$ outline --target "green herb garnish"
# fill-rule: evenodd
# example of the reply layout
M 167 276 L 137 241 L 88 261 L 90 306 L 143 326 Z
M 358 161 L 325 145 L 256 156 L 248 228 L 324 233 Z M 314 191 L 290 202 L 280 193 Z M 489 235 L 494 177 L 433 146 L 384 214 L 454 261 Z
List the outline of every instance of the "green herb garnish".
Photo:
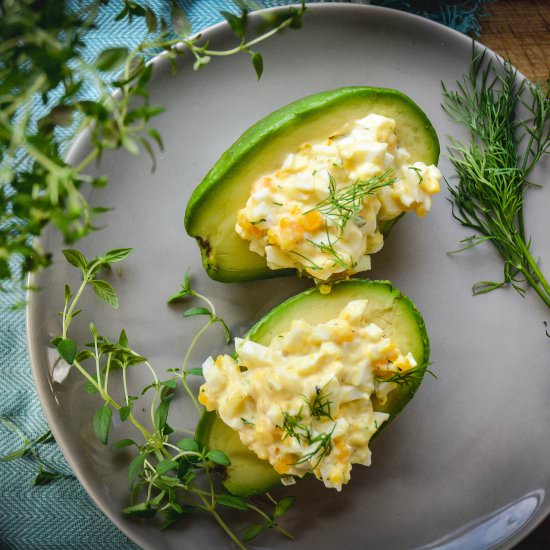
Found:
M 370 178 L 366 180 L 360 180 L 348 186 L 338 189 L 335 178 L 329 172 L 329 194 L 327 198 L 320 202 L 313 208 L 303 214 L 315 210 L 328 217 L 333 219 L 342 231 L 349 220 L 357 216 L 364 206 L 364 198 L 373 194 L 379 189 L 393 184 L 395 181 L 392 170 L 388 170 L 384 174 Z
M 473 284 L 474 295 L 489 292 L 509 284 L 523 297 L 526 285 L 531 286 L 546 305 L 550 308 L 550 286 L 532 253 L 532 240 L 526 235 L 523 208 L 526 190 L 537 185 L 528 178 L 533 169 L 545 154 L 550 153 L 550 104 L 549 87 L 536 85 L 518 77 L 517 72 L 510 64 L 486 60 L 486 51 L 477 51 L 474 45 L 470 71 L 461 81 L 457 82 L 455 91 L 450 90 L 443 84 L 443 109 L 453 120 L 469 129 L 471 136 L 469 143 L 451 139 L 449 157 L 456 171 L 458 183 L 449 186 L 454 219 L 477 234 L 460 241 L 464 246 L 458 252 L 489 242 L 496 248 L 503 261 L 503 281 L 484 281 Z M 520 115 L 520 109 L 527 113 L 525 117 Z
M 83 48 L 87 35 L 95 27 L 100 8 L 110 0 L 93 0 L 82 2 L 73 11 L 64 0 L 16 1 L 0 2 L 0 60 L 2 87 L 0 109 L 0 282 L 11 279 L 13 266 L 9 258 L 22 258 L 21 277 L 51 263 L 51 254 L 40 246 L 36 237 L 51 223 L 62 233 L 65 243 L 72 244 L 96 228 L 96 219 L 108 209 L 89 205 L 85 189 L 90 186 L 103 187 L 109 182 L 106 175 L 89 176 L 85 169 L 100 160 L 105 151 L 123 149 L 134 156 L 144 152 L 151 157 L 154 169 L 156 147 L 162 149 L 162 138 L 150 121 L 164 110 L 149 102 L 149 84 L 154 68 L 146 61 L 161 51 L 176 69 L 177 57 L 191 54 L 195 60 L 194 69 L 199 70 L 214 59 L 239 54 L 248 55 L 258 79 L 263 71 L 263 59 L 255 49 L 258 44 L 287 28 L 299 28 L 306 6 L 290 7 L 274 15 L 268 13 L 258 35 L 248 28 L 248 11 L 242 2 L 241 14 L 222 12 L 237 40 L 236 46 L 221 50 L 213 49 L 200 35 L 193 35 L 189 21 L 175 0 L 171 1 L 172 10 L 170 22 L 158 17 L 152 10 L 133 1 L 125 0 L 115 20 L 142 18 L 148 27 L 143 42 L 132 51 L 122 45 L 104 49 L 93 62 L 84 57 Z M 88 155 L 75 166 L 64 161 L 65 146 L 87 127 L 91 132 L 91 147 Z M 37 101 L 48 107 L 47 115 L 37 121 L 31 119 L 31 110 Z M 87 86 L 98 90 L 98 99 L 82 97 Z M 117 73 L 116 79 L 107 84 L 107 73 Z
M 284 499 L 277 501 L 267 494 L 272 511 L 267 513 L 263 504 L 220 491 L 219 474 L 231 464 L 230 458 L 221 450 L 201 447 L 194 437 L 194 431 L 181 428 L 176 430 L 169 423 L 169 412 L 179 384 L 192 401 L 199 413 L 203 411 L 187 381 L 188 375 L 202 375 L 201 368 L 189 368 L 191 353 L 198 341 L 213 324 L 222 324 L 228 342 L 231 337 L 227 325 L 217 314 L 214 306 L 210 300 L 192 288 L 190 277 L 186 275 L 179 291 L 171 297 L 170 302 L 193 298 L 201 300 L 206 306 L 195 306 L 184 311 L 183 317 L 207 317 L 206 322 L 193 338 L 180 368 L 168 368 L 169 378 L 162 380 L 147 359 L 132 348 L 126 331 L 122 330 L 117 340 L 111 340 L 101 334 L 93 322 L 89 327 L 91 342 L 81 347 L 69 334 L 72 322 L 79 312 L 76 308 L 86 289 L 91 287 L 97 296 L 113 308 L 118 308 L 119 302 L 115 289 L 107 281 L 98 278 L 101 270 L 126 258 L 132 251 L 128 248 L 113 250 L 90 260 L 75 249 L 63 251 L 67 261 L 81 272 L 82 282 L 74 293 L 69 286 L 65 286 L 64 307 L 61 313 L 61 333 L 51 341 L 62 360 L 76 368 L 86 380 L 86 391 L 97 394 L 102 402 L 93 418 L 93 428 L 99 440 L 107 446 L 113 427 L 113 416 L 117 415 L 121 422 L 131 422 L 139 437 L 122 439 L 114 445 L 114 449 L 132 448 L 138 451 L 128 467 L 128 480 L 131 492 L 130 504 L 122 511 L 126 514 L 144 518 L 162 516 L 162 529 L 195 513 L 209 513 L 239 549 L 245 548 L 238 536 L 223 518 L 219 508 L 227 507 L 259 515 L 262 523 L 250 525 L 249 530 L 255 529 L 258 534 L 267 528 L 272 528 L 291 538 L 290 534 L 278 524 L 278 519 L 293 503 Z M 153 381 L 137 395 L 129 395 L 128 377 L 132 369 L 140 366 L 148 370 Z M 134 413 L 138 400 L 152 390 L 147 423 Z M 120 397 L 112 395 L 111 382 L 116 375 L 124 388 Z M 33 446 L 42 440 L 31 442 L 25 439 L 25 446 L 16 454 L 34 453 Z M 45 471 L 41 468 L 36 483 L 42 483 L 56 475 Z M 182 432 L 186 437 L 175 437 L 176 432 Z

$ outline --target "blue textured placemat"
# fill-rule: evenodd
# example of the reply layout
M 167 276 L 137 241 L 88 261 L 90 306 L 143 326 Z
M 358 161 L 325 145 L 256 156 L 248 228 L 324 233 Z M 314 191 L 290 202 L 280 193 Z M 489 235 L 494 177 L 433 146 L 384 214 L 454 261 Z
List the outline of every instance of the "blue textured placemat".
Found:
M 30 483 L 36 474 L 37 466 L 30 457 L 7 462 L 0 462 L 0 549 L 35 550 L 51 549 L 108 550 L 120 550 L 137 548 L 96 507 L 72 473 L 54 441 L 38 446 L 39 457 L 47 470 L 64 475 L 46 486 L 31 487 Z M 34 386 L 27 351 L 24 310 L 10 311 L 10 306 L 21 301 L 24 296 L 19 288 L 7 293 L 0 293 L 0 417 L 13 422 L 30 439 L 36 439 L 48 429 Z M 483 1 L 453 3 L 426 1 L 379 0 L 371 3 L 412 11 L 449 25 L 463 32 L 478 33 L 480 11 Z M 124 22 L 114 22 L 113 17 L 120 9 L 120 2 L 113 1 L 100 12 L 97 29 L 89 34 L 87 52 L 92 59 L 106 46 L 125 44 L 130 47 L 137 45 L 145 35 L 145 24 L 137 19 L 131 26 Z M 198 31 L 219 21 L 219 10 L 229 8 L 234 5 L 226 0 L 217 2 L 208 0 L 184 0 L 181 4 L 193 25 L 193 30 Z M 21 440 L 14 431 L 0 424 L 0 458 L 21 446 Z M 168 4 L 162 0 L 141 1 L 157 13 L 166 12 Z M 267 7 L 289 3 L 284 1 L 265 1 L 261 4 Z

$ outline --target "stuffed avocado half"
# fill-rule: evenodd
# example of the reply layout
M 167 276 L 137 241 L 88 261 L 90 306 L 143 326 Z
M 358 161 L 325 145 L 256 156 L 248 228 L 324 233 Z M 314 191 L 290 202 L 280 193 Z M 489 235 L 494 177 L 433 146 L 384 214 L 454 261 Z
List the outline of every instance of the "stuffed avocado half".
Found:
M 406 95 L 396 90 L 358 86 L 342 88 L 305 97 L 274 112 L 252 126 L 223 154 L 192 194 L 185 215 L 185 227 L 188 234 L 198 241 L 205 270 L 212 279 L 225 282 L 245 281 L 291 274 L 298 270 L 318 280 L 343 277 L 370 268 L 369 254 L 377 251 L 396 220 L 406 211 L 416 210 L 419 215 L 425 215 L 431 203 L 429 196 L 439 190 L 438 170 L 439 144 L 435 131 L 424 112 Z
M 268 346 L 279 338 L 292 347 L 292 340 L 297 338 L 301 347 L 307 346 L 307 336 L 304 327 L 311 326 L 313 331 L 326 330 L 326 323 L 333 323 L 339 340 L 347 341 L 345 323 L 334 323 L 334 319 L 341 319 L 344 311 L 348 315 L 361 306 L 361 316 L 369 339 L 377 329 L 383 338 L 375 342 L 376 354 L 390 341 L 394 349 L 387 354 L 397 365 L 407 357 L 407 367 L 381 371 L 383 379 L 392 381 L 379 384 L 380 393 L 373 392 L 366 406 L 370 416 L 363 416 L 364 409 L 349 409 L 352 418 L 366 418 L 362 431 L 370 433 L 365 441 L 357 441 L 358 431 L 341 432 L 341 424 L 348 426 L 351 418 L 341 412 L 360 401 L 359 383 L 352 389 L 344 384 L 337 386 L 333 379 L 344 380 L 354 372 L 353 366 L 346 371 L 324 372 L 326 383 L 319 383 L 309 395 L 305 385 L 296 384 L 297 404 L 292 412 L 283 397 L 275 399 L 276 404 L 267 414 L 283 414 L 280 420 L 274 420 L 273 437 L 282 439 L 282 445 L 291 443 L 298 447 L 316 450 L 323 434 L 327 435 L 327 453 L 309 459 L 310 471 L 304 469 L 297 472 L 296 468 L 306 468 L 301 454 L 286 454 L 275 445 L 276 456 L 262 461 L 250 447 L 262 453 L 263 447 L 245 446 L 240 438 L 263 437 L 259 426 L 251 426 L 264 420 L 250 412 L 249 397 L 239 399 L 231 404 L 232 396 L 240 392 L 239 385 L 221 397 L 222 407 L 213 411 L 207 398 L 200 401 L 211 411 L 203 414 L 196 431 L 196 438 L 202 446 L 224 451 L 231 461 L 225 472 L 224 486 L 233 494 L 243 496 L 259 494 L 281 484 L 281 480 L 313 473 L 329 487 L 341 488 L 341 478 L 328 483 L 329 477 L 340 474 L 339 460 L 349 460 L 350 449 L 368 447 L 368 442 L 400 412 L 413 396 L 421 383 L 429 362 L 429 342 L 422 316 L 411 300 L 385 281 L 350 280 L 334 284 L 330 294 L 323 294 L 315 287 L 287 300 L 275 308 L 249 330 L 241 347 L 255 343 Z M 311 361 L 306 357 L 302 365 L 280 374 L 288 380 L 296 380 L 296 372 L 310 369 Z M 267 369 L 269 387 L 277 383 L 277 361 L 274 370 Z M 230 406 L 233 429 L 220 418 L 219 410 L 226 414 Z M 378 354 L 369 360 L 377 368 L 383 368 L 384 359 Z M 259 411 L 262 399 L 273 400 L 274 393 L 264 397 L 256 391 L 255 398 Z M 369 465 L 371 452 L 367 449 L 368 457 L 362 456 L 353 463 Z M 219 379 L 206 375 L 205 369 L 206 384 L 220 385 Z M 304 425 L 311 421 L 310 441 L 305 441 L 304 435 L 310 428 Z M 243 371 L 241 358 L 236 358 L 236 370 Z M 353 354 L 353 348 L 346 342 L 345 354 Z M 262 356 L 262 350 L 251 349 L 254 357 Z M 294 463 L 285 458 L 281 468 L 279 458 L 293 456 Z M 313 413 L 312 399 L 316 401 L 315 418 L 308 414 Z M 295 420 L 293 432 L 288 427 L 291 419 Z M 221 356 L 213 363 L 222 367 L 220 360 L 226 356 Z M 347 392 L 348 398 L 341 400 L 342 392 Z M 251 371 L 262 365 L 251 364 Z M 358 394 L 350 397 L 350 390 Z

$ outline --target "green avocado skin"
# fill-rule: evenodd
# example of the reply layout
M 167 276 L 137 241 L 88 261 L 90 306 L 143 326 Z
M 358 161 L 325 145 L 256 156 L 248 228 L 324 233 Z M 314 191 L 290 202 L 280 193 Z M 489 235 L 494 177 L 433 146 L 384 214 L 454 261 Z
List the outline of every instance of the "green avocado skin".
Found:
M 334 284 L 330 294 L 322 295 L 317 288 L 312 288 L 288 299 L 272 310 L 248 331 L 245 338 L 267 345 L 277 335 L 287 330 L 294 319 L 304 319 L 313 324 L 324 322 L 336 316 L 350 300 L 369 299 L 369 318 L 382 327 L 388 336 L 395 340 L 403 353 L 412 352 L 420 368 L 427 369 L 429 361 L 429 340 L 422 316 L 412 301 L 387 281 L 376 281 L 353 279 Z M 195 437 L 200 444 L 210 449 L 223 450 L 231 460 L 231 465 L 227 468 L 224 483 L 227 490 L 233 494 L 246 497 L 263 493 L 281 484 L 281 477 L 273 469 L 269 463 L 261 460 L 241 443 L 238 434 L 224 423 L 215 412 L 204 412 L 198 424 Z M 394 389 L 385 404 L 374 402 L 375 410 L 389 413 L 390 417 L 376 433 L 375 438 L 392 421 L 413 397 L 424 378 L 419 376 L 413 383 Z
M 267 267 L 264 258 L 248 250 L 248 243 L 238 237 L 234 230 L 237 212 L 245 206 L 252 183 L 260 176 L 277 168 L 287 154 L 304 142 L 322 138 L 339 129 L 346 122 L 374 112 L 395 118 L 399 142 L 412 154 L 411 162 L 420 161 L 435 165 L 439 157 L 439 143 L 436 133 L 427 116 L 411 98 L 396 90 L 362 86 L 353 86 L 315 94 L 296 101 L 270 114 L 245 131 L 219 159 L 191 195 L 185 212 L 185 228 L 188 234 L 196 239 L 201 251 L 203 266 L 212 279 L 224 282 L 237 282 L 289 275 L 295 273 L 294 269 L 272 270 Z

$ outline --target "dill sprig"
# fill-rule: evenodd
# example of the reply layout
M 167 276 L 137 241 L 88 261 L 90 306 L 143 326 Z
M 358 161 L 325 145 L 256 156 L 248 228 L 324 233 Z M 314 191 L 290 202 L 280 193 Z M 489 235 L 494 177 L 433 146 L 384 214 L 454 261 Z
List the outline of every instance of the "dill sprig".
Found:
M 379 189 L 393 184 L 395 181 L 392 170 L 388 170 L 381 175 L 372 177 L 366 180 L 359 180 L 348 186 L 337 188 L 336 180 L 332 174 L 328 173 L 329 181 L 329 194 L 327 198 L 319 202 L 316 206 L 305 213 L 315 210 L 326 216 L 335 220 L 341 232 L 351 218 L 356 217 L 363 208 L 365 197 L 373 194 Z
M 303 455 L 300 459 L 295 462 L 296 465 L 308 462 L 312 462 L 312 468 L 314 469 L 318 467 L 322 460 L 332 452 L 333 444 L 332 435 L 336 426 L 335 422 L 330 432 L 322 432 L 313 437 L 311 437 L 308 443 L 310 445 L 315 445 L 311 451 Z
M 424 366 L 417 367 L 414 367 L 405 371 L 395 372 L 388 376 L 376 375 L 375 380 L 376 382 L 385 383 L 395 383 L 401 386 L 405 386 L 417 383 L 422 380 L 426 372 L 435 377 L 435 374 Z
M 469 144 L 451 138 L 449 158 L 455 169 L 458 181 L 456 185 L 449 184 L 453 217 L 464 226 L 475 231 L 475 235 L 461 241 L 464 246 L 459 251 L 466 250 L 487 241 L 492 243 L 504 261 L 502 282 L 486 281 L 478 282 L 473 287 L 473 294 L 482 294 L 510 284 L 520 295 L 524 296 L 526 285 L 531 286 L 546 305 L 550 308 L 550 287 L 531 251 L 531 239 L 526 236 L 523 210 L 525 190 L 538 185 L 529 180 L 530 173 L 543 156 L 550 151 L 550 106 L 549 85 L 535 85 L 518 77 L 517 72 L 508 62 L 487 61 L 485 50 L 477 51 L 474 46 L 470 71 L 456 86 L 456 90 L 450 90 L 443 84 L 443 109 L 456 122 L 468 128 L 471 136 Z M 520 116 L 519 110 L 526 112 L 527 116 Z
M 340 266 L 345 269 L 351 269 L 355 267 L 356 263 L 351 256 L 348 261 L 340 255 L 334 246 L 341 237 L 337 237 L 335 240 L 331 240 L 328 224 L 325 223 L 325 228 L 326 242 L 317 242 L 310 239 L 306 239 L 307 242 L 331 258 L 335 264 Z
M 320 419 L 325 417 L 331 420 L 333 420 L 331 407 L 333 403 L 329 398 L 330 394 L 326 393 L 326 388 L 315 387 L 315 392 L 312 399 L 310 400 L 305 399 L 307 405 L 311 416 L 315 418 Z
M 303 410 L 302 406 L 297 413 L 292 415 L 285 411 L 282 412 L 283 418 L 283 424 L 281 428 L 283 432 L 283 440 L 289 437 L 293 438 L 302 446 L 314 447 L 306 453 L 293 464 L 296 465 L 311 462 L 313 469 L 317 468 L 321 461 L 332 452 L 332 435 L 336 426 L 335 421 L 330 432 L 322 432 L 314 435 L 313 425 L 304 423 Z M 333 421 L 331 410 L 332 402 L 328 399 L 328 395 L 324 395 L 322 388 L 317 388 L 312 400 L 304 399 L 312 417 L 318 419 L 325 417 Z

